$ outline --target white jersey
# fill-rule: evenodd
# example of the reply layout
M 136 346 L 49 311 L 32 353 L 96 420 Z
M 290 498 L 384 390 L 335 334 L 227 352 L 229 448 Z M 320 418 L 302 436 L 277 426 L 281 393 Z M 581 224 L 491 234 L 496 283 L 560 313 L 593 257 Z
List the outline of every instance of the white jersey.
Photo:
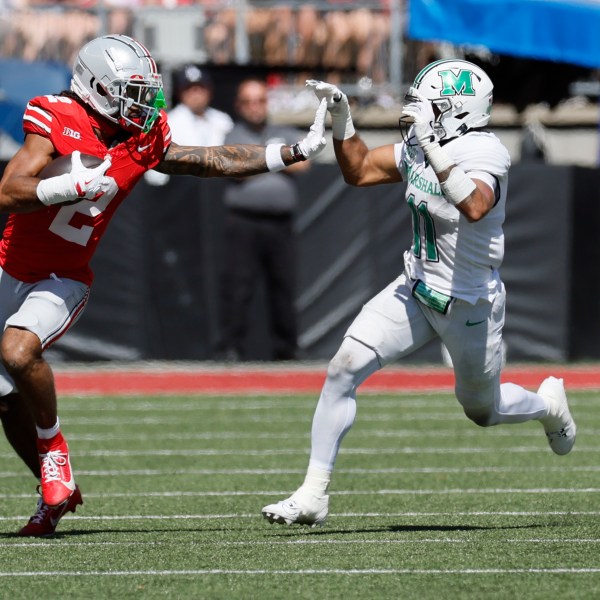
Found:
M 455 164 L 465 171 L 468 176 L 486 182 L 496 193 L 497 203 L 481 221 L 471 222 L 444 198 L 436 175 L 414 138 L 395 146 L 395 156 L 399 171 L 407 182 L 406 199 L 412 214 L 413 226 L 413 241 L 410 249 L 404 255 L 406 272 L 412 280 L 420 279 L 429 287 L 442 293 L 474 303 L 480 298 L 493 298 L 502 286 L 497 269 L 502 263 L 504 252 L 504 239 L 503 230 L 510 158 L 507 150 L 495 135 L 485 132 L 472 132 L 446 143 L 443 147 Z
M 208 106 L 203 115 L 195 115 L 185 104 L 180 104 L 168 113 L 168 121 L 171 128 L 173 141 L 177 144 L 182 145 L 205 146 L 218 146 L 223 144 L 225 137 L 233 127 L 233 119 L 226 113 Z

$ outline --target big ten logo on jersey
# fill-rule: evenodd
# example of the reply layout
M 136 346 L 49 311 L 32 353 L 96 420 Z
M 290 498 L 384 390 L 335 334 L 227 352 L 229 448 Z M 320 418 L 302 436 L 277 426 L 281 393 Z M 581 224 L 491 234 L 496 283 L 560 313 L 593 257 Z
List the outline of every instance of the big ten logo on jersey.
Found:
M 65 126 L 62 135 L 71 137 L 80 141 L 81 137 L 81 133 L 70 128 Z

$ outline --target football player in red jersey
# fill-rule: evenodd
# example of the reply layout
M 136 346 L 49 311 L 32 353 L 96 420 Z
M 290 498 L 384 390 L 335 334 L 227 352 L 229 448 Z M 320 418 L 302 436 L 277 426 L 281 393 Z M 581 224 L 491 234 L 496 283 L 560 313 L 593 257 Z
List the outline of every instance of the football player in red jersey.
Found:
M 134 39 L 120 35 L 109 35 L 92 40 L 81 49 L 74 63 L 70 92 L 33 98 L 28 104 L 23 117 L 25 143 L 7 165 L 0 183 L 0 210 L 10 214 L 0 245 L 0 321 L 5 328 L 0 341 L 0 417 L 8 441 L 41 483 L 41 498 L 35 513 L 20 535 L 52 535 L 61 516 L 83 502 L 71 469 L 67 444 L 60 430 L 52 370 L 43 357 L 44 350 L 72 326 L 85 308 L 93 276 L 88 264 L 114 212 L 147 170 L 203 177 L 239 177 L 276 170 L 316 156 L 325 145 L 324 132 L 326 104 L 322 101 L 307 137 L 292 146 L 272 144 L 266 146 L 236 145 L 209 147 L 179 146 L 171 141 L 160 74 L 148 50 Z M 40 174 L 55 158 L 71 154 L 70 172 L 41 179 Z M 80 153 L 98 157 L 100 165 L 89 169 L 82 164 Z

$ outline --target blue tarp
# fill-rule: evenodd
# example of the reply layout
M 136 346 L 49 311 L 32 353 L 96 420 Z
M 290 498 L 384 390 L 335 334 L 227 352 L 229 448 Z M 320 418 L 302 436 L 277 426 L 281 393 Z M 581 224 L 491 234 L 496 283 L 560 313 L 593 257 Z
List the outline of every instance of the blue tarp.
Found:
M 69 69 L 61 64 L 40 62 L 28 62 L 17 59 L 0 59 L 0 130 L 5 132 L 18 142 L 23 141 L 22 118 L 28 100 L 37 95 L 58 93 L 69 88 L 71 75 Z
M 600 67 L 600 0 L 410 0 L 408 36 L 412 39 L 449 42 L 458 45 L 483 46 L 495 53 L 568 63 L 593 68 Z

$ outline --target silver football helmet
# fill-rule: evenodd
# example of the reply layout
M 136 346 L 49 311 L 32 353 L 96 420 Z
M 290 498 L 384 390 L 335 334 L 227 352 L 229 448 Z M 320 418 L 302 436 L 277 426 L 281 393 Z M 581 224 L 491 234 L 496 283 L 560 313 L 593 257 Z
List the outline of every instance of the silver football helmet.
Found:
M 489 122 L 493 99 L 493 84 L 487 74 L 477 65 L 461 59 L 439 60 L 428 65 L 419 72 L 413 84 L 433 105 L 436 119 L 433 125 L 434 132 L 440 140 L 447 140 L 462 135 L 471 129 L 485 126 Z M 407 97 L 407 102 L 412 99 Z
M 94 39 L 83 46 L 74 63 L 70 90 L 101 115 L 127 129 L 138 128 L 145 132 L 150 130 L 158 117 L 161 109 L 166 107 L 161 78 L 154 60 L 147 49 L 134 39 L 123 35 L 108 35 Z

